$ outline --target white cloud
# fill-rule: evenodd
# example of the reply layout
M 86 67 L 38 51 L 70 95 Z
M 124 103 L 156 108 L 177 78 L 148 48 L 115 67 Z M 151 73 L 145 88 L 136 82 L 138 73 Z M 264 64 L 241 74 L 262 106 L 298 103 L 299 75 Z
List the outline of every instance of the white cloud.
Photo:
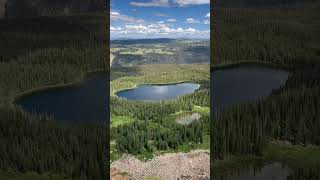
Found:
M 209 37 L 209 31 L 202 31 L 192 28 L 180 28 L 182 27 L 177 28 L 173 28 L 171 27 L 167 24 L 147 24 L 143 25 L 142 24 L 138 25 L 126 25 L 122 27 L 115 27 L 111 26 L 110 28 L 111 36 L 120 37 L 126 37 L 132 35 L 130 36 L 137 37 L 146 37 L 148 36 L 163 37 L 164 35 L 172 37 L 182 37 L 180 36 L 189 37 Z
M 160 17 L 164 17 L 167 16 L 167 15 L 163 13 L 159 13 L 157 12 L 153 14 Z
M 210 12 L 208 12 L 205 17 L 210 18 Z
M 114 32 L 118 31 L 121 31 L 121 28 L 119 27 L 110 26 L 110 31 Z
M 113 11 L 111 11 L 110 14 L 110 16 L 119 16 L 120 15 L 119 12 Z
M 163 21 L 160 21 L 156 23 L 160 24 L 163 24 L 165 22 Z
M 165 20 L 168 22 L 176 22 L 176 19 L 169 19 Z
M 207 25 L 208 24 L 210 24 L 210 20 L 204 20 L 203 23 Z
M 198 5 L 209 4 L 210 2 L 210 0 L 175 0 L 176 3 L 181 6 L 194 5 Z
M 121 15 L 119 12 L 112 10 L 110 12 L 110 17 L 111 21 L 121 21 L 133 23 L 142 23 L 145 21 L 142 19 L 136 18 L 127 16 L 125 15 Z
M 200 23 L 200 21 L 192 18 L 187 18 L 185 22 L 187 23 L 194 24 L 196 23 Z
M 181 6 L 196 5 L 200 5 L 209 4 L 210 2 L 210 0 L 152 0 L 145 2 L 140 1 L 136 1 L 129 3 L 133 6 L 146 7 L 164 7 Z
M 133 6 L 146 7 L 169 7 L 170 5 L 169 0 L 152 0 L 149 2 L 136 2 L 136 1 L 129 3 Z

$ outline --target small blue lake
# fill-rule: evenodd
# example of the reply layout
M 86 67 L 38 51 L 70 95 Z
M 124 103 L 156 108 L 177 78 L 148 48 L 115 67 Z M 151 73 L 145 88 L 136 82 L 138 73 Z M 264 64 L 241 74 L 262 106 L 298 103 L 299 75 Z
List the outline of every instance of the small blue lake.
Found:
M 166 84 L 143 84 L 131 89 L 122 90 L 117 92 L 116 93 L 117 96 L 128 100 L 151 101 L 155 101 L 166 100 L 174 99 L 180 96 L 193 93 L 194 92 L 201 87 L 200 86 L 200 85 L 195 83 L 183 82 L 184 83 Z

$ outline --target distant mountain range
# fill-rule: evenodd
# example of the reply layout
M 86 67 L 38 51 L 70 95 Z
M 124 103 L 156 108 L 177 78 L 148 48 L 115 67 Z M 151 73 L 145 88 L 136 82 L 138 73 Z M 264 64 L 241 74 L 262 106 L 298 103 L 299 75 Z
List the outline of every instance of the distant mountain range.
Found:
M 149 44 L 164 43 L 168 43 L 177 41 L 176 39 L 164 38 L 157 38 L 155 39 L 123 39 L 111 40 L 111 44 L 119 44 L 124 45 L 141 44 Z
M 181 38 L 177 39 L 169 38 L 153 38 L 151 39 L 115 39 L 110 41 L 112 45 L 113 44 L 127 45 L 140 44 L 154 44 L 169 43 L 173 43 L 179 41 L 209 41 L 209 39 L 193 39 Z

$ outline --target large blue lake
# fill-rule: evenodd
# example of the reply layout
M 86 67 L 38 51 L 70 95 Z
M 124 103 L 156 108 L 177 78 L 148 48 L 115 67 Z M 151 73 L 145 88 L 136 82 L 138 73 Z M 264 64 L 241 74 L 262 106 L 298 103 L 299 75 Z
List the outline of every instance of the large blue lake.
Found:
M 107 78 L 107 73 L 96 73 L 87 75 L 81 83 L 66 87 L 56 88 L 40 91 L 22 97 L 18 99 L 15 103 L 23 107 L 23 109 L 31 113 L 51 116 L 58 120 L 61 120 L 71 122 L 90 122 L 105 121 L 107 118 L 107 108 L 109 108 L 108 101 L 109 95 L 108 91 L 109 85 Z
M 288 78 L 288 72 L 282 70 L 278 70 L 266 67 L 251 65 L 243 65 L 243 66 L 225 69 L 215 70 L 211 72 L 211 102 L 213 102 L 213 107 L 216 112 L 220 111 L 225 107 L 236 104 L 243 103 L 250 101 L 254 101 L 270 95 L 272 91 L 278 89 L 282 86 L 284 86 Z

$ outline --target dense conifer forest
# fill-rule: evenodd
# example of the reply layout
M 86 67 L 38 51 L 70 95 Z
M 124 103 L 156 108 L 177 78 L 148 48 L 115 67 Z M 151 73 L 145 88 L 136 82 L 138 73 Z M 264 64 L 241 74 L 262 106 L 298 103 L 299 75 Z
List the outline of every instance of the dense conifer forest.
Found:
M 319 147 L 320 143 L 320 123 L 319 119 L 320 107 L 320 57 L 319 14 L 320 6 L 319 1 L 304 3 L 286 3 L 279 5 L 271 5 L 236 7 L 220 6 L 212 7 L 214 14 L 212 19 L 216 27 L 212 31 L 212 65 L 223 65 L 246 61 L 257 62 L 267 62 L 278 68 L 286 69 L 290 74 L 285 86 L 273 92 L 271 96 L 255 102 L 241 104 L 225 108 L 223 112 L 211 118 L 211 163 L 213 164 L 218 160 L 228 159 L 232 155 L 240 156 L 249 155 L 254 155 L 258 157 L 263 157 L 270 151 L 267 147 L 274 141 L 287 142 L 291 144 L 304 147 L 314 146 Z M 293 159 L 299 159 L 293 156 L 290 160 L 289 167 L 294 169 L 295 174 L 301 178 L 319 178 L 319 166 L 311 163 L 303 167 L 296 166 L 302 162 Z M 286 157 L 274 159 L 280 161 L 286 161 Z M 305 159 L 312 155 L 305 154 Z
M 81 80 L 87 71 L 103 70 L 108 67 L 107 47 L 101 43 L 105 42 L 105 15 L 101 12 L 92 14 L 88 13 L 73 13 L 67 16 L 56 14 L 52 16 L 35 16 L 23 18 L 18 16 L 7 17 L 0 19 L 0 125 L 0 173 L 9 174 L 13 176 L 30 172 L 47 175 L 59 175 L 63 177 L 75 179 L 102 179 L 107 177 L 108 130 L 105 120 L 96 123 L 86 124 L 73 124 L 60 122 L 46 116 L 29 114 L 14 104 L 14 99 L 22 93 L 40 88 L 70 83 Z

